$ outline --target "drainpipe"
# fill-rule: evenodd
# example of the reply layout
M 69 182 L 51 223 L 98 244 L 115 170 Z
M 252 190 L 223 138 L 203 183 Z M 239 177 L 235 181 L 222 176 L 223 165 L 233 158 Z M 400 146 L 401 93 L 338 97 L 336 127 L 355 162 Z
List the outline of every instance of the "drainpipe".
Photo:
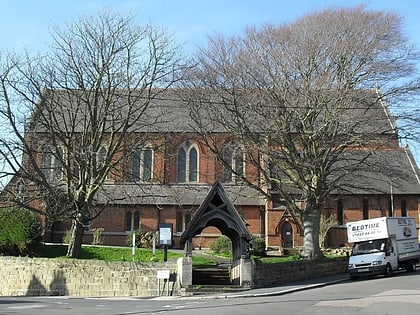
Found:
M 268 223 L 269 222 L 268 217 L 268 212 L 267 201 L 265 204 L 264 215 L 264 230 L 266 250 L 268 249 L 269 245 L 269 238 L 268 234 L 269 230 Z
M 394 215 L 394 203 L 393 192 L 393 188 L 392 179 L 390 179 L 390 194 L 391 210 L 391 214 L 393 218 Z

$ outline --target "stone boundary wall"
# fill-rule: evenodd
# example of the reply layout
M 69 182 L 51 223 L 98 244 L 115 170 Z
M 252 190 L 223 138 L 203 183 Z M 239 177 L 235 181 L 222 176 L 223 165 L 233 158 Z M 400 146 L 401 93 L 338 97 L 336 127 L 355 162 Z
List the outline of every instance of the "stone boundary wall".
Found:
M 177 278 L 177 264 L 175 260 L 165 263 L 149 263 L 145 264 L 133 262 L 107 262 L 96 260 L 59 259 L 0 256 L 0 296 L 82 296 L 86 297 L 127 296 L 147 297 L 162 295 L 177 295 L 182 291 Z M 252 288 L 273 286 L 295 281 L 333 275 L 347 272 L 348 257 L 344 257 L 324 262 L 313 262 L 303 261 L 287 263 L 270 264 L 252 263 Z M 161 279 L 158 286 L 157 272 L 164 269 L 170 270 L 170 278 L 168 282 Z
M 50 295 L 57 296 L 87 296 L 92 297 L 115 296 L 139 296 L 146 297 L 151 296 L 166 295 L 168 291 L 167 283 L 169 287 L 169 294 L 177 294 L 179 287 L 176 278 L 176 262 L 142 264 L 134 262 L 107 262 L 96 260 L 59 259 L 36 258 L 0 256 L 0 296 L 46 296 Z M 171 270 L 169 282 L 160 278 L 158 286 L 157 272 L 161 269 Z
M 317 278 L 339 274 L 347 273 L 348 257 L 340 257 L 323 262 L 315 261 L 300 261 L 287 263 L 265 264 L 254 262 L 253 269 L 253 276 L 252 274 L 253 281 L 252 286 L 256 288 L 261 287 L 266 287 L 278 285 L 290 282 Z

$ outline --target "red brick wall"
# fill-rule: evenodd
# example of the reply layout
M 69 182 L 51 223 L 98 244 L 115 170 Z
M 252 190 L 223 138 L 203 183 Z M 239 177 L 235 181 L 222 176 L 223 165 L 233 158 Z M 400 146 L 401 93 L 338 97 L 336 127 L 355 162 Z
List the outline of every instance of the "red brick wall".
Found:
M 349 245 L 347 241 L 347 231 L 345 225 L 346 223 L 363 219 L 363 200 L 368 200 L 369 218 L 374 218 L 384 216 L 388 216 L 390 212 L 389 207 L 390 207 L 389 196 L 370 196 L 372 195 L 360 196 L 356 195 L 354 196 L 341 196 L 340 199 L 343 203 L 344 220 L 343 225 L 332 228 L 327 235 L 325 243 L 325 247 L 337 247 Z M 267 215 L 267 234 L 268 242 L 267 246 L 281 246 L 281 220 L 285 210 L 269 209 Z M 416 196 L 409 195 L 403 196 L 394 196 L 394 216 L 402 216 L 401 207 L 403 199 L 406 203 L 407 216 L 415 217 L 418 227 L 419 225 L 419 217 L 420 203 Z M 327 202 L 323 211 L 324 215 L 333 215 L 337 216 L 337 198 L 333 197 Z M 294 246 L 301 246 L 303 243 L 303 237 L 297 224 L 292 224 L 293 232 L 293 240 Z
M 166 134 L 164 139 L 156 137 L 149 139 L 154 148 L 153 167 L 154 165 L 154 181 L 165 183 L 176 183 L 177 165 L 177 154 L 179 146 L 186 140 L 195 141 L 199 151 L 199 183 L 212 184 L 222 173 L 222 167 L 213 154 L 205 145 L 201 143 L 195 134 Z M 92 222 L 91 228 L 100 227 L 104 228 L 104 239 L 107 244 L 126 245 L 125 222 L 125 211 L 130 210 L 140 210 L 141 228 L 145 230 L 157 230 L 158 208 L 154 205 L 146 206 L 109 206 L 99 217 Z M 389 215 L 389 195 L 350 195 L 348 196 L 340 196 L 344 207 L 344 225 L 333 229 L 328 235 L 326 245 L 335 247 L 346 243 L 345 223 L 363 219 L 362 208 L 364 198 L 368 201 L 370 218 Z M 280 222 L 285 211 L 268 209 L 266 215 L 256 206 L 243 206 L 236 208 L 246 220 L 249 225 L 249 231 L 253 234 L 257 235 L 266 233 L 268 240 L 267 246 L 280 246 L 281 242 L 280 231 Z M 419 219 L 420 202 L 417 195 L 413 196 L 394 195 L 394 216 L 400 216 L 402 200 L 406 201 L 407 216 L 414 216 L 418 225 Z M 172 223 L 175 231 L 178 205 L 164 207 L 160 212 L 160 223 Z M 127 172 L 130 168 L 130 162 L 127 158 L 110 176 L 110 180 L 120 182 L 125 180 Z M 337 214 L 337 196 L 333 196 L 325 205 L 324 214 Z M 209 228 L 202 232 L 212 235 L 208 242 L 202 239 L 193 245 L 197 247 L 201 241 L 203 247 L 214 240 L 219 230 Z M 41 150 L 45 143 L 41 134 L 32 144 L 41 153 L 37 156 L 37 160 L 40 165 L 42 159 Z M 302 234 L 297 225 L 293 225 L 293 240 L 295 246 L 300 246 L 302 242 Z M 247 163 L 245 173 L 253 181 L 258 181 L 258 173 L 256 168 Z M 57 223 L 55 227 L 59 233 L 55 235 L 55 239 L 59 239 L 70 225 Z M 210 135 L 215 138 L 215 143 L 223 144 L 230 140 L 226 135 Z M 127 140 L 127 145 L 137 140 L 133 138 Z M 88 231 L 86 238 L 86 242 L 90 241 L 91 236 Z M 398 143 L 391 142 L 389 145 L 397 147 Z M 192 207 L 198 208 L 198 204 Z

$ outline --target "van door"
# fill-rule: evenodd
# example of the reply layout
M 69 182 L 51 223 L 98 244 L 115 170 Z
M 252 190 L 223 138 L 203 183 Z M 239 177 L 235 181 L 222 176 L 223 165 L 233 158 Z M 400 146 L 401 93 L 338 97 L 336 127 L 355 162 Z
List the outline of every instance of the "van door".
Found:
M 385 255 L 386 260 L 391 264 L 392 270 L 397 270 L 398 268 L 398 251 L 395 237 L 390 239 L 387 239 L 387 243 L 386 245 L 387 249 Z

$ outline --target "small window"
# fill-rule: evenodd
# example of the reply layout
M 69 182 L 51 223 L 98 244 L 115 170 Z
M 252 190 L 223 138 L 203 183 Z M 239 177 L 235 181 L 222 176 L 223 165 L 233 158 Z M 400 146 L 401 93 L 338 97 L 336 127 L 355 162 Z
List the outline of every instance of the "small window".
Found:
M 368 201 L 369 200 L 365 199 L 363 201 L 362 212 L 363 210 L 363 218 L 364 220 L 369 219 L 369 206 Z
M 141 166 L 140 168 L 141 162 L 141 153 L 140 151 L 136 151 L 132 153 L 131 160 L 131 178 L 134 180 L 139 180 L 140 178 L 140 172 Z
M 244 176 L 245 165 L 244 163 L 245 159 L 244 158 L 244 154 L 243 150 L 239 147 L 234 145 L 233 143 L 229 143 L 225 148 L 223 154 L 224 163 L 223 180 L 225 182 L 239 182 L 240 178 Z
M 340 200 L 338 200 L 337 203 L 337 216 L 338 224 L 340 225 L 344 225 L 344 219 L 343 202 Z
M 152 179 L 153 159 L 153 150 L 149 148 L 146 148 L 133 152 L 131 160 L 131 178 L 134 180 L 150 181 Z
M 62 165 L 63 155 L 63 148 L 59 147 L 55 148 L 49 145 L 44 148 L 42 156 L 42 171 L 46 177 L 50 181 L 60 181 L 63 177 L 63 169 Z
M 402 200 L 401 203 L 401 216 L 403 217 L 407 217 L 407 211 L 406 200 Z
M 140 213 L 137 209 L 137 211 L 126 211 L 125 224 L 125 228 L 127 232 L 131 232 L 134 231 L 139 230 L 140 226 Z
M 189 182 L 197 182 L 198 180 L 197 176 L 198 174 L 198 170 L 197 166 L 198 162 L 198 153 L 196 148 L 194 147 L 193 146 L 189 152 L 188 165 L 189 163 Z
M 147 149 L 142 151 L 143 155 L 142 179 L 146 181 L 148 181 L 152 179 L 153 156 L 153 152 L 151 149 Z
M 18 199 L 21 199 L 25 197 L 27 192 L 26 187 L 25 181 L 21 178 L 17 181 L 16 186 L 16 194 Z
M 47 146 L 48 147 L 44 148 L 42 158 L 42 171 L 47 178 L 49 178 L 52 172 L 53 164 L 53 158 L 54 160 L 53 153 L 51 147 Z
M 233 177 L 232 180 L 234 182 L 238 182 L 244 175 L 244 153 L 242 149 L 238 148 L 236 148 L 234 152 L 232 163 L 232 167 L 234 171 Z
M 186 153 L 184 148 L 182 147 L 181 147 L 178 152 L 178 167 L 177 171 L 178 177 L 178 182 L 186 182 Z
M 98 151 L 97 154 L 97 168 L 98 170 L 103 168 L 105 166 L 106 162 L 107 150 L 105 146 L 101 146 Z
M 190 221 L 191 219 L 191 214 L 190 210 L 178 210 L 176 216 L 176 231 L 177 233 L 181 233 L 183 232 Z

